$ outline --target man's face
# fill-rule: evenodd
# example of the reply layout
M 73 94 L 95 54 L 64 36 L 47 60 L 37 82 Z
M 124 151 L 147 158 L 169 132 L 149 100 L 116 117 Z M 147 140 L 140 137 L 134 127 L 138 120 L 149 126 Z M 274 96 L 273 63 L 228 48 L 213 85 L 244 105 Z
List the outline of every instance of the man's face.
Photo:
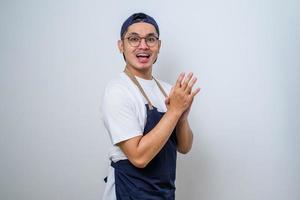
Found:
M 127 31 L 124 36 L 122 40 L 118 41 L 118 46 L 120 50 L 124 55 L 126 59 L 127 66 L 135 69 L 141 71 L 148 71 L 152 66 L 156 59 L 159 52 L 160 46 L 160 40 L 153 44 L 150 43 L 155 37 L 158 38 L 158 35 L 154 26 L 148 23 L 140 22 L 139 23 L 135 23 L 129 26 Z M 149 39 L 141 39 L 141 40 L 138 46 L 132 44 L 139 42 L 133 42 L 140 38 L 147 38 Z M 146 40 L 148 40 L 148 44 L 152 45 L 147 45 Z

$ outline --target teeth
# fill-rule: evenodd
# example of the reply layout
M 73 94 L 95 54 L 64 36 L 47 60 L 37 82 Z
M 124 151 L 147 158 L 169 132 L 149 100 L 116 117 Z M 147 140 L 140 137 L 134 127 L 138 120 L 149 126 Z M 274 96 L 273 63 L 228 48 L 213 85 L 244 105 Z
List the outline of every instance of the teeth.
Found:
M 149 56 L 149 54 L 142 53 L 138 53 L 140 54 L 137 54 L 137 56 Z

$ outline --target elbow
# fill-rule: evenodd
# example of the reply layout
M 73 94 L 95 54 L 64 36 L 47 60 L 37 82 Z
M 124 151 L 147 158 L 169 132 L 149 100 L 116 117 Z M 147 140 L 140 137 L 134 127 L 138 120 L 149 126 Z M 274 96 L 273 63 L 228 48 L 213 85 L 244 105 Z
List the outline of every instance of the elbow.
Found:
M 135 167 L 140 168 L 144 168 L 148 165 L 149 161 L 145 160 L 147 159 L 141 158 L 132 158 L 134 159 L 129 159 L 129 160 Z
M 190 151 L 188 150 L 178 150 L 179 153 L 184 154 L 186 154 Z
M 191 147 L 187 148 L 179 148 L 178 146 L 177 151 L 182 154 L 187 154 L 189 151 L 190 153 Z
M 189 153 L 192 148 L 192 144 L 193 140 L 192 139 L 187 142 L 181 142 L 177 143 L 177 151 L 182 154 L 186 154 Z

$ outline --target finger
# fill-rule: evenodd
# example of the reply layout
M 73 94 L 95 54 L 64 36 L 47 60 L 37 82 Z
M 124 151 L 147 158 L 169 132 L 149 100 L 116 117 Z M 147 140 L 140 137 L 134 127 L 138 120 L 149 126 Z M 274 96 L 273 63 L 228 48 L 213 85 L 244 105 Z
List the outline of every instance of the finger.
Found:
M 186 91 L 187 94 L 190 94 L 195 83 L 196 83 L 197 79 L 196 77 L 193 77 L 188 84 L 188 85 L 185 91 Z
M 195 89 L 192 93 L 191 91 L 191 96 L 194 97 L 198 94 L 201 89 L 202 88 L 199 88 Z
M 191 79 L 193 75 L 193 73 L 189 73 L 187 76 L 187 78 L 186 76 L 182 84 L 182 88 L 185 90 L 187 88 L 188 84 Z
M 183 72 L 181 73 L 180 74 L 176 82 L 175 86 L 179 88 L 181 87 L 181 83 L 185 74 Z

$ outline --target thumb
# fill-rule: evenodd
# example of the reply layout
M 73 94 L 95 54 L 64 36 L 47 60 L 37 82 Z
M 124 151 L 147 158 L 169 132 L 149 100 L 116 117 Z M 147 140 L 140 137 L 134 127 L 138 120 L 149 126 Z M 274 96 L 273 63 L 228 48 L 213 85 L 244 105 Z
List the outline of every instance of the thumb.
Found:
M 168 97 L 166 97 L 165 102 L 165 103 L 167 106 L 170 102 L 170 98 Z
M 174 92 L 175 88 L 174 86 L 173 86 L 170 91 L 169 97 L 170 95 L 171 94 Z

